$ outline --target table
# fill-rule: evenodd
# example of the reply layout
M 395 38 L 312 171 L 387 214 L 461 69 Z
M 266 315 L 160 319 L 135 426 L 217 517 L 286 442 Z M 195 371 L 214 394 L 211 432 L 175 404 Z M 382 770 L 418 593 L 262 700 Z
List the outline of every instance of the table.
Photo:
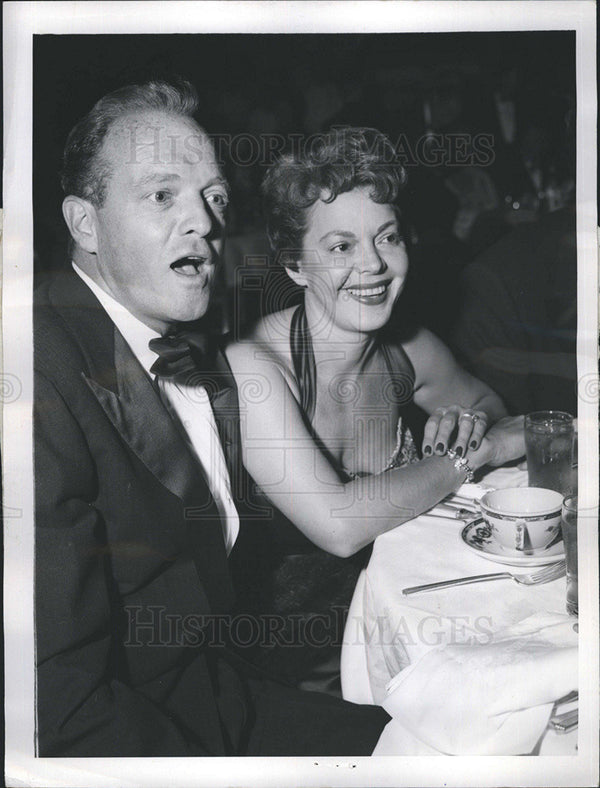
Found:
M 565 611 L 565 577 L 537 586 L 524 586 L 508 579 L 407 596 L 402 595 L 402 588 L 451 578 L 504 571 L 529 571 L 519 567 L 504 566 L 486 559 L 467 547 L 461 539 L 464 521 L 434 518 L 424 514 L 380 536 L 375 542 L 371 558 L 358 583 L 349 612 L 342 651 L 342 686 L 344 699 L 359 703 L 382 703 L 386 696 L 386 686 L 395 675 L 433 649 L 447 644 L 468 643 L 516 626 L 525 626 L 531 616 L 547 616 L 550 622 L 571 622 Z M 575 754 L 577 740 L 577 730 L 561 736 L 551 731 L 541 740 L 535 754 Z M 483 485 L 496 488 L 527 485 L 526 471 L 511 468 L 495 470 L 483 479 Z

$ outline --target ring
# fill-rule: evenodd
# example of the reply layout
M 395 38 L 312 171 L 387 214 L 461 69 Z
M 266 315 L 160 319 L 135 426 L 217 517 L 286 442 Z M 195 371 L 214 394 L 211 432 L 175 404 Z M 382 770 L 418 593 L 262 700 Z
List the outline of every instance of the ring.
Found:
M 466 412 L 461 415 L 460 419 L 466 418 L 472 421 L 473 423 L 474 424 L 479 421 L 481 417 L 478 415 L 470 412 Z

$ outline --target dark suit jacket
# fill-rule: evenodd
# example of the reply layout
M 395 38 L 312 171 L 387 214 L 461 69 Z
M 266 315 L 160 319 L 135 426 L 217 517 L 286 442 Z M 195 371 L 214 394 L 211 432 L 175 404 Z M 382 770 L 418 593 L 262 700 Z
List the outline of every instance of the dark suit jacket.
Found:
M 219 516 L 199 467 L 140 364 L 95 297 L 73 271 L 41 288 L 35 302 L 36 625 L 38 754 L 42 756 L 125 756 L 369 754 L 388 718 L 381 708 L 357 707 L 334 698 L 291 690 L 248 676 L 246 663 L 228 649 L 224 614 L 232 605 L 233 595 Z M 239 419 L 235 386 L 223 357 L 219 356 L 211 399 L 232 480 L 239 480 Z
M 244 689 L 232 669 L 207 646 L 189 647 L 211 637 L 206 618 L 227 610 L 233 599 L 219 517 L 200 470 L 141 366 L 90 290 L 73 272 L 40 289 L 35 302 L 36 615 L 39 755 L 152 755 L 223 754 L 235 748 L 245 715 Z M 213 399 L 213 410 L 224 412 L 219 424 L 230 464 L 236 461 L 235 425 L 236 395 L 231 384 Z

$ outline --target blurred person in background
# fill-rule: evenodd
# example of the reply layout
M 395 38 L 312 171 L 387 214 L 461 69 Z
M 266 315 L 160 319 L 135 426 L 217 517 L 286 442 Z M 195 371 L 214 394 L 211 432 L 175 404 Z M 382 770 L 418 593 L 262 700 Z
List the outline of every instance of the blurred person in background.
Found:
M 460 359 L 471 372 L 490 386 L 501 396 L 510 413 L 515 414 L 553 408 L 577 414 L 577 379 L 576 356 L 577 322 L 577 255 L 574 206 L 541 216 L 537 222 L 519 226 L 482 253 L 462 274 L 461 300 L 451 342 Z

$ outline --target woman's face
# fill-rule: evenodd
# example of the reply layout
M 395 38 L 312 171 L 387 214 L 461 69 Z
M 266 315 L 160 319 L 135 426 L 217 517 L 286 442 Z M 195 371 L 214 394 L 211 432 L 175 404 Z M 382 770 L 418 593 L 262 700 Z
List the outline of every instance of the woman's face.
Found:
M 332 323 L 344 330 L 356 332 L 374 332 L 389 322 L 393 307 L 403 288 L 408 268 L 408 255 L 400 231 L 397 214 L 391 205 L 376 203 L 369 196 L 370 187 L 361 187 L 340 195 L 330 203 L 319 200 L 309 210 L 308 229 L 303 240 L 302 256 L 298 263 L 299 272 L 290 274 L 298 283 L 306 286 L 305 301 L 308 314 L 324 324 L 323 328 L 330 327 Z

